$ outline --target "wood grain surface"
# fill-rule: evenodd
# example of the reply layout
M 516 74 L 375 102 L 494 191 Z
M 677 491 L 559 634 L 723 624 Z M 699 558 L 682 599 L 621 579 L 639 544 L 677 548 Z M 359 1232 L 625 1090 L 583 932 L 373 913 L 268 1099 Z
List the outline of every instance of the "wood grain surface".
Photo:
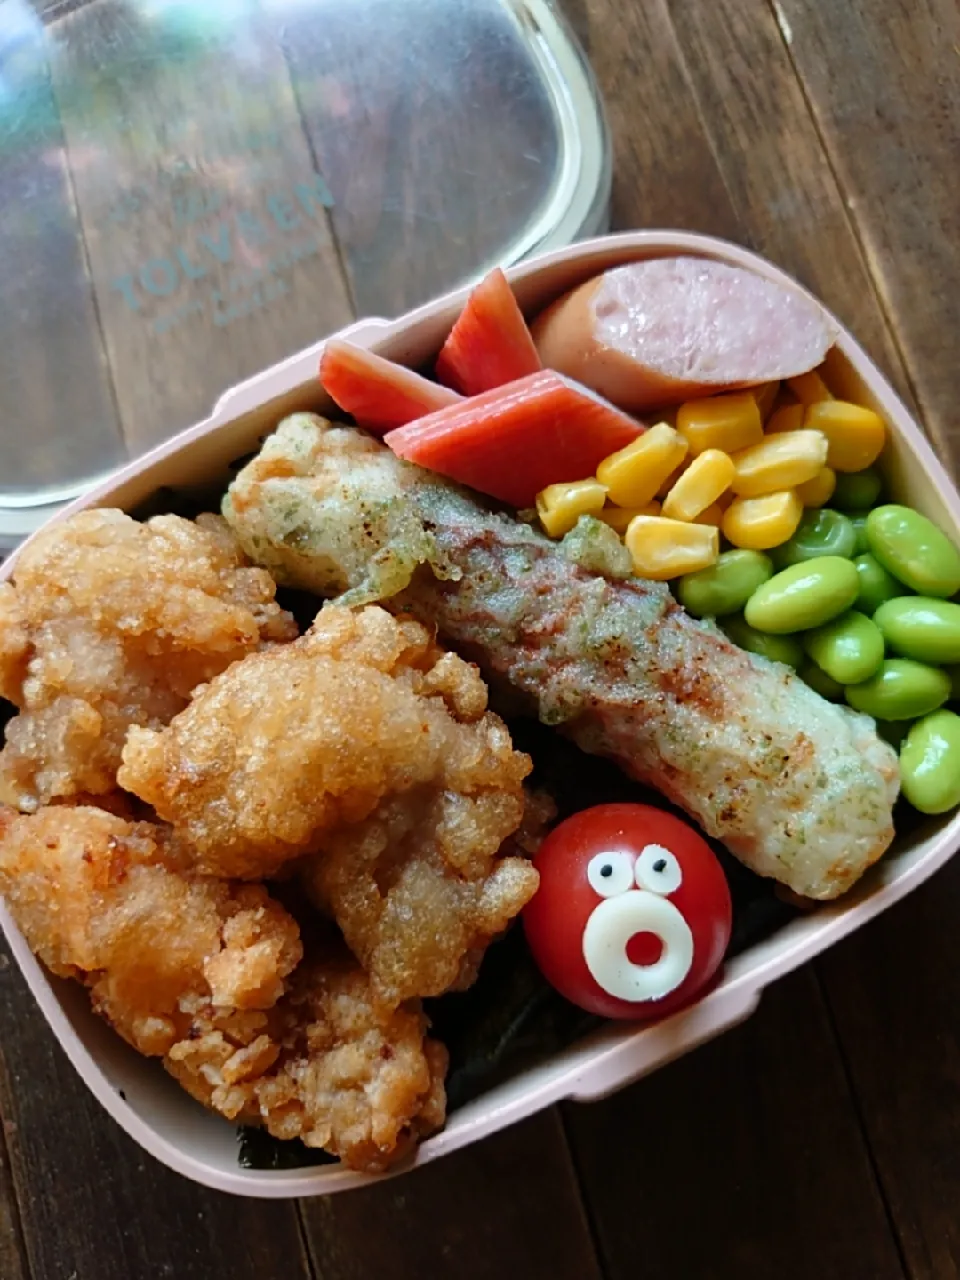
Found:
M 949 1279 L 960 1275 L 960 974 L 952 947 L 960 905 L 958 866 L 820 961 L 771 990 L 747 1025 L 602 1104 L 557 1109 L 407 1178 L 330 1200 L 288 1204 L 241 1203 L 196 1188 L 146 1158 L 99 1110 L 60 1054 L 13 966 L 0 954 L 0 1280 L 144 1280 L 230 1276 L 238 1280 L 533 1277 L 680 1280 Z M 50 94 L 56 113 L 45 178 L 72 314 L 37 303 L 29 331 L 0 346 L 2 398 L 40 433 L 72 390 L 56 380 L 81 367 L 73 449 L 97 426 L 100 448 L 140 447 L 205 410 L 219 389 L 360 313 L 394 313 L 455 282 L 501 233 L 505 207 L 531 177 L 521 156 L 538 138 L 518 134 L 520 158 L 499 187 L 460 201 L 436 162 L 444 147 L 492 145 L 512 119 L 495 85 L 474 84 L 476 110 L 457 116 L 440 85 L 410 91 L 393 60 L 362 39 L 335 55 L 332 12 L 264 3 L 237 5 L 239 30 L 224 44 L 212 29 L 178 45 L 172 71 L 144 61 L 146 0 L 57 5 Z M 565 0 L 561 6 L 588 50 L 607 102 L 615 144 L 614 225 L 694 228 L 752 245 L 801 278 L 846 322 L 912 404 L 950 465 L 960 460 L 960 368 L 953 349 L 960 326 L 960 214 L 954 180 L 960 152 L 960 13 L 952 0 L 644 0 Z M 78 27 L 106 22 L 130 56 L 105 77 Z M 214 290 L 238 311 L 218 332 L 186 302 L 219 307 Z M 0 264 L 4 298 L 30 298 L 30 276 Z M 461 59 L 497 30 L 480 2 Z M 31 175 L 11 171 L 0 150 L 0 189 L 17 194 Z M 263 289 L 278 278 L 288 290 L 268 299 Z M 13 214 L 0 204 L 0 244 Z M 292 261 L 301 239 L 316 251 Z M 103 130 L 121 112 L 129 128 Z

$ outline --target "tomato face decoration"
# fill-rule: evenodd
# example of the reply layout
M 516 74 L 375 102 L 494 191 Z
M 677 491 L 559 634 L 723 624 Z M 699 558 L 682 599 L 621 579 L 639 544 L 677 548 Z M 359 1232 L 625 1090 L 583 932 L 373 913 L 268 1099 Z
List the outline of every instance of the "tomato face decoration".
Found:
M 543 842 L 535 859 L 541 885 L 522 915 L 531 952 L 545 978 L 572 1003 L 601 1016 L 622 1019 L 659 1017 L 689 1002 L 717 972 L 729 943 L 732 925 L 732 906 L 725 876 L 709 845 L 688 823 L 649 805 L 610 804 L 590 808 L 560 823 Z

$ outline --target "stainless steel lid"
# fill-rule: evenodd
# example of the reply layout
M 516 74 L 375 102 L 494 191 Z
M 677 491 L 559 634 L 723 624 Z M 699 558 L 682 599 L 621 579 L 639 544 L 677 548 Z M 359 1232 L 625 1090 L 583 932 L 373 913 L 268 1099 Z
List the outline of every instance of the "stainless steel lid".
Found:
M 490 268 L 603 229 L 611 179 L 604 114 L 583 56 L 549 0 L 22 0 L 0 2 L 0 539 L 9 547 L 65 500 L 129 458 L 206 414 L 222 390 L 363 314 L 397 314 Z

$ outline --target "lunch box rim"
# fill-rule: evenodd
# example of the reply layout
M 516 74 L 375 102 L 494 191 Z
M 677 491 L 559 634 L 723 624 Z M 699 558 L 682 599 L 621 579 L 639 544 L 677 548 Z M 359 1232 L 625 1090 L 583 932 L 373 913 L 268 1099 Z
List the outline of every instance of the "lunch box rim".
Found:
M 1 900 L 0 925 L 33 995 L 72 1065 L 109 1114 L 139 1145 L 171 1169 L 207 1187 L 241 1196 L 272 1199 L 324 1195 L 395 1176 L 464 1147 L 561 1100 L 592 1100 L 610 1094 L 743 1021 L 755 1009 L 766 986 L 839 941 L 895 903 L 945 864 L 960 845 L 960 812 L 933 835 L 898 853 L 898 860 L 922 848 L 909 865 L 883 861 L 844 899 L 804 915 L 734 958 L 726 967 L 722 981 L 692 1006 L 656 1024 L 631 1028 L 616 1024 L 524 1071 L 452 1114 L 446 1128 L 421 1144 L 414 1158 L 385 1175 L 363 1175 L 333 1164 L 272 1171 L 225 1167 L 186 1149 L 181 1106 L 196 1108 L 196 1121 L 230 1127 L 230 1121 L 205 1115 L 155 1063 L 138 1060 L 154 1073 L 143 1081 L 142 1095 L 153 1094 L 148 1110 L 165 1112 L 163 1119 L 149 1118 L 128 1098 L 75 1027 L 81 1021 L 95 1043 L 103 1030 L 113 1038 L 109 1053 L 137 1055 L 97 1019 L 83 993 L 50 976 L 33 955 Z M 223 393 L 209 418 L 179 433 L 55 514 L 0 566 L 0 582 L 11 576 L 22 548 L 49 527 L 83 509 L 111 504 L 136 506 L 126 495 L 198 442 L 237 436 L 249 415 L 302 398 L 318 399 L 316 369 L 326 338 Z M 525 310 L 536 309 L 597 271 L 640 258 L 689 254 L 739 265 L 794 288 L 803 287 L 779 268 L 749 250 L 717 237 L 667 230 L 645 230 L 606 235 L 536 256 L 506 271 Z M 873 361 L 837 321 L 843 365 L 867 391 L 893 428 L 893 437 L 960 539 L 960 496 L 919 426 Z M 365 318 L 332 335 L 407 361 L 420 333 L 448 326 L 471 290 L 469 284 L 392 320 Z M 158 478 L 147 492 L 163 487 Z

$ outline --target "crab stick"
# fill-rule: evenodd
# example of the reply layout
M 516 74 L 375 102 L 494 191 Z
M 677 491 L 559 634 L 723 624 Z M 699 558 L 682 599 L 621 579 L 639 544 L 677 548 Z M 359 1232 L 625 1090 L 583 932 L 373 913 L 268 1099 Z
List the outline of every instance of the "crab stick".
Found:
M 461 401 L 461 397 L 451 389 L 437 384 L 411 370 L 343 340 L 333 339 L 326 343 L 320 362 L 319 376 L 322 386 L 340 408 L 354 417 L 358 425 L 379 435 Z
M 533 507 L 537 493 L 554 483 L 578 480 L 591 475 L 603 459 L 634 441 L 644 430 L 643 426 L 594 394 L 552 371 L 543 371 L 440 410 L 385 435 L 385 442 L 398 456 L 517 507 Z
M 539 371 L 542 366 L 529 330 L 505 275 L 501 269 L 495 267 L 473 291 L 442 349 L 436 364 L 436 373 L 441 382 L 467 395 L 476 395 Z

